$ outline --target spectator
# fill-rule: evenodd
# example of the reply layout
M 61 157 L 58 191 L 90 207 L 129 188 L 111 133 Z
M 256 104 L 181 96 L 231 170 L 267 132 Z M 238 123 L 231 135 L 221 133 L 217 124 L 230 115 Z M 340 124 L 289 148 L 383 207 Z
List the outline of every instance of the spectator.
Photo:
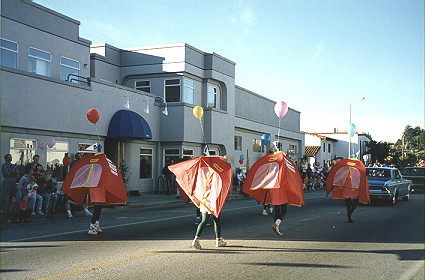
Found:
M 17 222 L 18 218 L 18 202 L 17 204 L 16 199 L 13 195 L 13 197 L 11 197 L 9 204 L 6 211 L 7 223 L 8 224 L 10 224 L 12 222 Z
M 168 160 L 167 163 L 163 169 L 162 172 L 166 179 L 167 189 L 167 196 L 170 196 L 174 188 L 174 185 L 173 187 L 175 180 L 174 175 L 168 168 L 169 166 L 174 164 L 174 160 L 172 158 L 169 162 Z
M 19 204 L 22 196 L 27 194 L 27 187 L 29 183 L 30 185 L 30 178 L 32 177 L 33 171 L 32 166 L 29 164 L 27 164 L 24 169 L 24 173 L 25 173 L 20 179 L 17 185 L 16 192 L 17 203 Z
M 31 165 L 33 169 L 33 175 L 36 179 L 36 181 L 39 185 L 45 170 L 41 164 L 39 162 L 40 156 L 38 155 L 34 155 L 33 158 L 33 162 Z
M 21 222 L 31 222 L 30 218 L 32 211 L 29 207 L 28 198 L 29 197 L 25 194 L 24 194 L 21 199 L 21 201 L 18 205 L 19 211 L 18 221 Z
M 57 202 L 57 189 L 54 185 L 52 177 L 52 173 L 50 171 L 46 171 L 48 172 L 45 172 L 40 182 L 39 188 L 37 189 L 37 193 L 43 197 L 43 204 L 42 208 L 44 212 L 44 213 L 48 214 L 51 213 L 55 213 L 55 209 Z M 52 204 L 51 211 L 49 210 L 50 202 L 51 200 Z
M 11 154 L 7 154 L 4 156 L 5 162 L 2 166 L 2 171 L 3 181 L 1 187 L 1 210 L 4 212 L 7 208 L 9 204 L 10 198 L 15 196 L 16 188 L 16 178 L 19 172 L 16 166 L 17 165 L 12 164 L 12 156 Z
M 29 198 L 29 207 L 32 211 L 31 215 L 35 216 L 36 214 L 40 215 L 44 215 L 45 214 L 41 211 L 42 207 L 43 197 L 38 194 L 37 195 L 38 183 L 37 185 L 35 176 L 30 178 L 30 182 L 27 186 L 27 190 L 28 192 L 27 194 Z

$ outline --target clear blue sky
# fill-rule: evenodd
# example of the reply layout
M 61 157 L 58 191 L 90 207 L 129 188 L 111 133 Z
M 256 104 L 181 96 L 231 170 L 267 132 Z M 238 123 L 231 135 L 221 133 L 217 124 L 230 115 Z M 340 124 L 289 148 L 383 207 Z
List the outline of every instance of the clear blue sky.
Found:
M 80 36 L 95 43 L 107 43 L 119 48 L 128 48 L 179 43 L 187 43 L 203 51 L 218 53 L 236 63 L 236 84 L 276 101 L 284 101 L 292 108 L 301 112 L 301 129 L 310 132 L 332 132 L 334 127 L 342 131 L 347 130 L 349 122 L 349 104 L 361 96 L 367 99 L 352 104 L 352 121 L 360 132 L 370 133 L 373 139 L 379 141 L 396 141 L 401 135 L 406 125 L 424 127 L 424 0 L 343 0 L 309 1 L 302 0 L 246 1 L 202 1 L 196 0 L 174 1 L 156 0 L 148 1 L 74 0 L 70 1 L 36 0 L 35 2 L 80 21 Z

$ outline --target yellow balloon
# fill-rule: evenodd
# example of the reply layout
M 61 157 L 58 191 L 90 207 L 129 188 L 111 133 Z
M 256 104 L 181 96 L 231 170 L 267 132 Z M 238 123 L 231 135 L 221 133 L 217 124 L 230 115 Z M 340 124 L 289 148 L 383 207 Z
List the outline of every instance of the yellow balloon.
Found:
M 199 119 L 202 118 L 203 114 L 204 113 L 202 108 L 199 106 L 195 106 L 193 110 L 193 113 L 195 117 Z

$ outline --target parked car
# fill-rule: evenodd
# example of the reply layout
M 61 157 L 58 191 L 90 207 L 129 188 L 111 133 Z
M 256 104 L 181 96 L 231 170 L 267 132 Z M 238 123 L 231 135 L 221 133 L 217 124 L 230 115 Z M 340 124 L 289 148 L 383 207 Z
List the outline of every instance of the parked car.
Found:
M 366 170 L 366 174 L 369 186 L 369 192 L 371 199 L 382 199 L 386 200 L 392 204 L 395 204 L 399 198 L 403 198 L 403 200 L 409 200 L 411 191 L 412 181 L 404 179 L 401 175 L 398 169 L 394 168 L 382 167 L 367 167 Z
M 403 178 L 407 179 L 412 181 L 412 190 L 416 192 L 421 191 L 421 192 L 425 191 L 425 167 L 405 167 L 401 172 Z

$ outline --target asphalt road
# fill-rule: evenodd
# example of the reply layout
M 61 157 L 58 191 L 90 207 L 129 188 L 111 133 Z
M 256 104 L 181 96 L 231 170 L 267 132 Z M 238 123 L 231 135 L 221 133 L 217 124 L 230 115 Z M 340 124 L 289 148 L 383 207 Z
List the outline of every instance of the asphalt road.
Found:
M 93 237 L 87 234 L 89 217 L 41 219 L 27 224 L 9 226 L 2 231 L 0 279 L 424 279 L 424 194 L 413 194 L 409 201 L 399 201 L 394 207 L 380 203 L 369 206 L 359 206 L 353 214 L 354 224 L 347 223 L 343 201 L 326 198 L 322 190 L 306 194 L 304 207 L 288 206 L 288 213 L 281 225 L 282 237 L 275 237 L 271 229 L 273 216 L 262 216 L 260 207 L 251 199 L 232 200 L 226 203 L 222 213 L 222 234 L 228 243 L 227 247 L 215 248 L 213 224 L 207 227 L 201 237 L 202 251 L 190 247 L 196 228 L 194 224 L 195 208 L 192 204 L 177 208 L 149 210 L 138 209 L 103 213 L 101 218 L 102 234 Z

